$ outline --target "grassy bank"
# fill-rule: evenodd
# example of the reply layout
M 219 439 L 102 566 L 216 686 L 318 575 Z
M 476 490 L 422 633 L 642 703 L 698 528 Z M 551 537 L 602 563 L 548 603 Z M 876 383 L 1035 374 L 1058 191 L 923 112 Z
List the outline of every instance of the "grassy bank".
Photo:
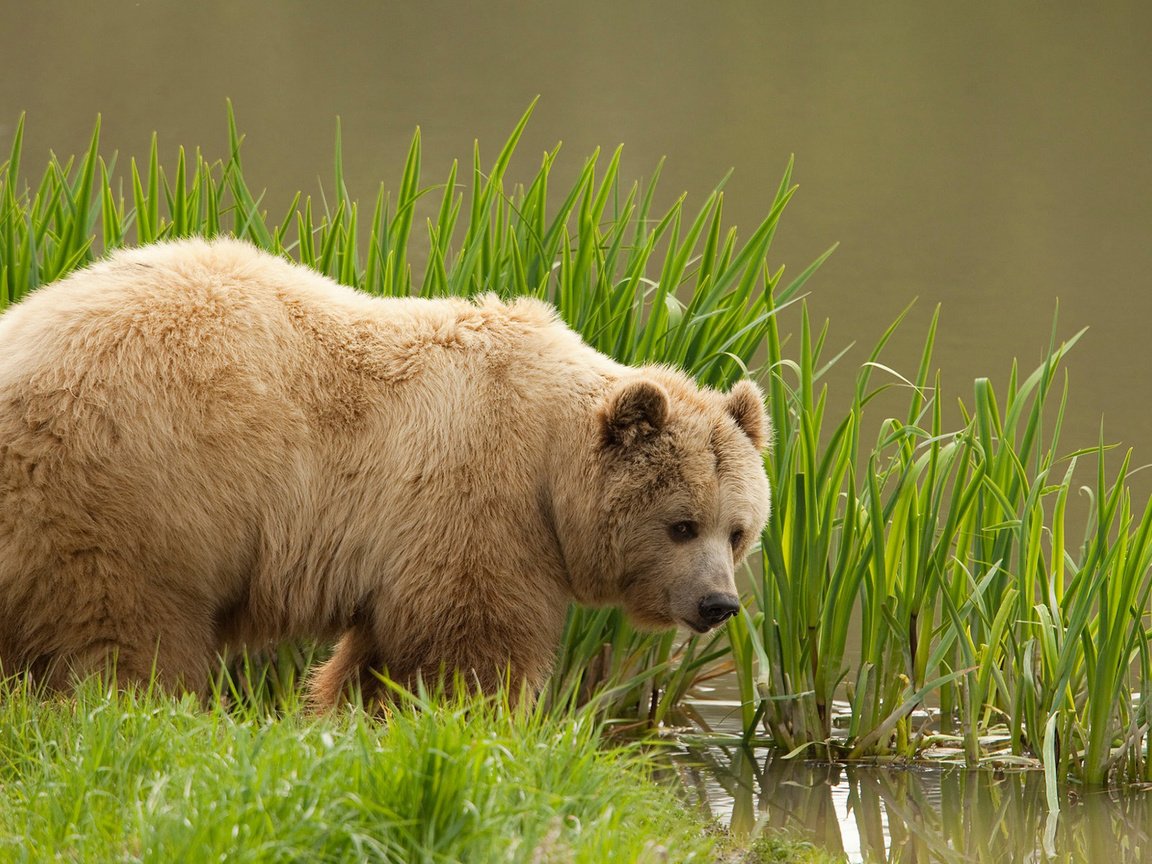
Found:
M 719 864 L 821 864 L 835 860 L 804 843 L 773 837 L 742 846 L 686 807 L 667 780 L 653 780 L 657 759 L 637 746 L 605 743 L 601 722 L 587 709 L 573 714 L 511 710 L 503 699 L 407 701 L 382 721 L 353 707 L 334 715 L 306 714 L 297 703 L 228 708 L 142 692 L 117 693 L 90 679 L 73 698 L 43 700 L 13 681 L 0 682 L 0 861 L 161 862 L 184 861 L 427 862 L 715 862 Z
M 1044 765 L 1052 782 L 1070 777 L 1092 784 L 1151 779 L 1152 677 L 1152 511 L 1131 497 L 1127 479 L 1132 457 L 1106 459 L 1106 446 L 1073 452 L 1060 442 L 1065 411 L 1074 403 L 1060 369 L 1077 338 L 1061 339 L 1056 327 L 1045 359 L 1035 368 L 1002 370 L 1004 385 L 983 377 L 965 389 L 946 394 L 932 360 L 937 324 L 934 318 L 917 369 L 889 370 L 882 355 L 899 322 L 874 340 L 849 394 L 829 394 L 825 375 L 844 358 L 832 345 L 829 326 L 812 322 L 802 296 L 820 260 L 790 278 L 770 259 L 772 240 L 794 188 L 787 169 L 763 220 L 742 238 L 723 222 L 723 183 L 694 209 L 681 198 L 664 210 L 654 205 L 658 172 L 646 183 L 627 184 L 619 177 L 619 153 L 590 155 L 573 183 L 559 189 L 552 177 L 555 149 L 522 184 L 506 176 L 527 114 L 492 162 L 450 167 L 442 184 L 424 183 L 418 133 L 395 186 L 362 208 L 344 187 L 338 139 L 332 184 L 321 199 L 298 195 L 283 217 L 266 214 L 241 162 L 240 136 L 230 116 L 230 152 L 218 162 L 182 150 L 164 167 L 157 146 L 140 162 L 101 154 L 97 128 L 87 153 L 25 178 L 19 126 L 8 161 L 0 170 L 0 306 L 120 245 L 195 234 L 232 233 L 377 295 L 530 294 L 550 300 L 591 345 L 627 363 L 672 363 L 716 387 L 749 373 L 766 385 L 778 441 L 767 464 L 776 498 L 747 612 L 720 634 L 687 641 L 636 634 L 615 610 L 572 611 L 546 705 L 598 692 L 604 714 L 645 724 L 693 717 L 687 697 L 702 678 L 725 669 L 738 675 L 744 740 L 769 736 L 775 746 L 851 758 L 913 758 L 931 750 L 973 765 L 995 760 Z M 1083 535 L 1072 538 L 1070 510 L 1087 500 Z M 860 623 L 858 644 L 847 645 L 852 620 Z M 903 406 L 891 409 L 891 393 L 906 393 Z
M 384 724 L 352 709 L 337 716 L 313 717 L 293 708 L 275 717 L 259 711 L 239 712 L 144 694 L 110 694 L 91 681 L 72 699 L 42 702 L 10 684 L 0 691 L 0 859 L 7 861 L 286 861 L 478 862 L 499 861 L 662 861 L 668 849 L 677 861 L 717 861 L 722 852 L 701 821 L 687 812 L 670 788 L 652 783 L 649 762 L 635 749 L 604 747 L 592 716 L 552 717 L 543 712 L 517 715 L 495 702 L 446 703 L 429 710 L 400 709 Z

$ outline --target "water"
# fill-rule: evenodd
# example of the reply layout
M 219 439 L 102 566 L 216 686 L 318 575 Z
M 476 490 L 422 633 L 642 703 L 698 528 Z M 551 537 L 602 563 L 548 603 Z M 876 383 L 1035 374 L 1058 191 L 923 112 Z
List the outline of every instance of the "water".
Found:
M 1152 864 L 1152 784 L 1134 785 L 1121 789 L 1087 791 L 1071 784 L 1062 785 L 1058 794 L 1060 813 L 1050 818 L 1043 772 L 1007 758 L 994 768 L 970 769 L 963 767 L 963 752 L 937 748 L 932 762 L 832 764 L 798 757 L 789 760 L 776 751 L 714 745 L 691 735 L 678 761 L 692 800 L 720 824 L 743 836 L 779 829 L 846 858 L 852 864 L 1079 864 Z M 702 697 L 692 705 L 709 729 L 728 739 L 740 738 L 739 703 L 723 677 L 699 691 Z
M 1118 864 L 1146 864 L 1152 860 L 1152 791 L 1140 790 L 1066 793 L 1051 841 L 1051 856 L 1045 853 L 1045 834 L 1048 824 L 1043 774 L 1036 771 L 1001 772 L 925 766 L 840 766 L 780 758 L 769 754 L 711 748 L 691 752 L 687 758 L 696 766 L 684 770 L 701 803 L 717 820 L 739 833 L 768 828 L 784 830 L 856 862 L 884 862 L 957 864 L 963 862 L 1030 864 L 1042 862 Z
M 679 763 L 691 797 L 708 815 L 740 836 L 778 829 L 846 857 L 850 864 L 1042 864 L 1149 864 L 1152 860 L 1152 785 L 1114 790 L 1089 791 L 1066 785 L 1059 792 L 1060 813 L 1050 820 L 1043 771 L 1006 768 L 968 769 L 952 763 L 831 764 L 799 758 L 787 759 L 777 752 L 700 744 L 685 747 Z M 724 684 L 693 707 L 713 731 L 739 738 L 738 703 L 723 698 Z
M 1108 439 L 1137 447 L 1136 465 L 1152 461 L 1147 325 L 1152 312 L 1152 5 L 1138 0 L 1100 4 L 767 4 L 744 0 L 709 3 L 589 0 L 579 3 L 289 3 L 278 0 L 106 0 L 95 15 L 67 2 L 10 5 L 0 36 L 0 150 L 5 153 L 19 111 L 28 111 L 26 165 L 37 166 L 50 147 L 63 154 L 83 150 L 96 112 L 103 112 L 105 145 L 126 155 L 145 153 L 153 129 L 170 159 L 179 143 L 218 156 L 225 146 L 224 101 L 231 96 L 244 132 L 249 179 L 268 188 L 267 205 L 278 214 L 296 188 L 315 193 L 330 176 L 335 116 L 343 117 L 346 171 L 352 194 L 368 199 L 383 179 L 394 189 L 413 128 L 423 127 L 425 180 L 442 181 L 452 157 L 468 160 L 476 137 L 490 158 L 533 96 L 542 98 L 521 150 L 525 174 L 544 149 L 564 140 L 563 168 L 571 173 L 594 147 L 625 143 L 623 176 L 639 179 L 667 155 L 662 184 L 667 202 L 684 189 L 696 203 L 732 167 L 724 215 L 748 232 L 764 213 L 789 154 L 796 154 L 800 192 L 785 217 L 775 260 L 797 271 L 837 240 L 841 245 L 813 285 L 813 313 L 832 319 L 830 346 L 858 343 L 844 363 L 858 362 L 903 307 L 920 298 L 887 360 L 910 373 L 933 306 L 944 304 L 938 358 L 949 393 L 971 400 L 971 380 L 987 374 L 1003 387 L 1013 357 L 1034 366 L 1047 344 L 1058 299 L 1062 334 L 1092 328 L 1071 359 L 1072 395 L 1065 432 L 1067 450 L 1097 442 L 1102 414 Z
M 973 377 L 990 375 L 1002 391 L 1012 357 L 1034 366 L 1047 345 L 1058 298 L 1061 335 L 1092 328 L 1070 358 L 1071 391 L 1064 449 L 1095 444 L 1104 417 L 1106 439 L 1136 447 L 1135 465 L 1152 462 L 1148 322 L 1152 317 L 1152 4 L 872 4 L 717 2 L 452 3 L 436 0 L 413 4 L 204 0 L 107 0 L 95 7 L 66 3 L 7 4 L 0 39 L 0 152 L 6 152 L 19 112 L 28 112 L 24 164 L 34 170 L 52 149 L 63 155 L 84 150 L 96 113 L 102 113 L 105 151 L 144 155 L 155 129 L 167 162 L 180 144 L 218 158 L 226 149 L 224 98 L 232 97 L 243 132 L 246 173 L 278 214 L 297 188 L 315 194 L 329 176 L 336 115 L 342 116 L 345 174 L 353 196 L 369 199 L 382 179 L 394 190 L 413 128 L 422 126 L 426 183 L 442 180 L 453 157 L 469 162 L 474 137 L 490 158 L 534 96 L 542 97 L 511 174 L 532 170 L 540 152 L 564 140 L 560 177 L 571 176 L 594 147 L 624 143 L 623 177 L 643 178 L 664 155 L 663 203 L 685 189 L 697 204 L 731 167 L 724 216 L 748 232 L 765 212 L 789 154 L 796 154 L 800 191 L 784 218 L 773 259 L 796 272 L 835 241 L 842 245 L 812 284 L 812 313 L 832 320 L 831 347 L 856 342 L 838 386 L 903 307 L 920 298 L 885 362 L 906 373 L 913 371 L 931 309 L 944 305 L 937 358 L 948 393 L 969 400 Z M 860 860 L 1036 861 L 1046 814 L 1037 775 L 825 767 L 714 753 L 704 799 L 739 826 L 789 823 Z M 1150 861 L 1148 794 L 1080 795 L 1059 820 L 1058 848 L 1065 861 Z M 1136 477 L 1138 499 L 1152 489 L 1152 471 Z

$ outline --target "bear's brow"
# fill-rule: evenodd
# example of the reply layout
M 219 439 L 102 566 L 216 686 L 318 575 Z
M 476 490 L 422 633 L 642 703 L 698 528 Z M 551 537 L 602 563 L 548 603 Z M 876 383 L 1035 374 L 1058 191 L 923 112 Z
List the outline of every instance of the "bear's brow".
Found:
M 711 430 L 708 439 L 707 448 L 713 459 L 714 467 L 718 478 L 722 473 L 724 468 L 723 448 L 718 445 L 718 429 L 714 426 Z

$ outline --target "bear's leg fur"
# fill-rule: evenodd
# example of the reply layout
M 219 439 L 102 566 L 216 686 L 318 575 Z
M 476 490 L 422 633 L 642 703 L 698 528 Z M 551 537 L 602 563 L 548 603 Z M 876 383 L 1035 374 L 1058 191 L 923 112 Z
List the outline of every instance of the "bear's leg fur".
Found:
M 148 591 L 149 581 L 124 570 L 120 561 L 90 550 L 56 562 L 48 578 L 39 579 L 23 594 L 19 619 L 14 622 L 23 638 L 20 654 L 12 659 L 13 670 L 26 669 L 35 683 L 51 690 L 67 690 L 79 679 L 93 675 L 113 675 L 120 688 L 153 684 L 170 693 L 191 692 L 203 697 L 209 694 L 211 677 L 217 658 L 217 627 L 211 611 L 196 597 L 176 595 L 161 587 Z
M 42 679 L 50 690 L 64 690 L 79 680 L 92 675 L 114 677 L 118 688 L 146 687 L 153 683 L 166 692 L 176 694 L 183 692 L 193 693 L 203 699 L 209 694 L 211 668 L 208 653 L 198 648 L 190 648 L 187 632 L 179 634 L 160 635 L 153 639 L 151 652 L 144 647 L 148 643 L 102 640 L 73 648 L 52 658 L 46 666 L 46 674 Z
M 191 692 L 203 699 L 209 695 L 212 675 L 219 662 L 215 642 L 215 629 L 209 615 L 185 615 L 161 622 L 147 622 L 153 625 L 125 637 L 116 647 L 114 672 L 119 686 L 148 684 L 153 681 L 163 690 L 170 693 Z
M 331 657 L 309 676 L 308 687 L 308 702 L 316 710 L 330 710 L 358 689 L 363 706 L 370 706 L 380 692 L 382 684 L 372 671 L 378 664 L 378 646 L 369 626 L 365 623 L 357 623 L 343 634 L 337 644 Z
M 514 664 L 504 648 L 486 651 L 477 648 L 476 640 L 461 637 L 448 643 L 414 639 L 406 652 L 395 647 L 386 659 L 379 634 L 374 633 L 369 622 L 359 621 L 342 635 L 330 659 L 311 673 L 308 683 L 308 703 L 317 711 L 330 710 L 358 691 L 361 704 L 370 709 L 388 696 L 377 673 L 382 673 L 408 689 L 417 688 L 422 680 L 429 688 L 442 685 L 450 694 L 458 683 L 474 692 L 493 693 L 502 688 L 508 688 L 508 697 L 513 704 L 520 702 L 522 686 L 529 703 L 546 676 L 547 669 L 538 669 L 530 673 Z M 458 682 L 452 677 L 455 672 L 461 676 Z
M 203 699 L 208 696 L 215 653 L 205 634 L 197 634 L 195 638 L 187 627 L 177 632 L 158 633 L 110 640 L 102 640 L 74 647 L 52 658 L 45 681 L 49 689 L 62 690 L 90 674 L 114 676 L 118 688 L 145 687 L 154 684 L 167 693 L 190 692 Z

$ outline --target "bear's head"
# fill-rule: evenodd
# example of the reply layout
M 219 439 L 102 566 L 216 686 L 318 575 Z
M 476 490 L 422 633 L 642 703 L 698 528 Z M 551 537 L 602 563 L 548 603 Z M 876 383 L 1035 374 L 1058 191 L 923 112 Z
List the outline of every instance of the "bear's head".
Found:
M 740 381 L 727 394 L 700 388 L 684 376 L 670 370 L 650 368 L 616 383 L 608 394 L 600 416 L 600 474 L 602 531 L 612 549 L 609 581 L 603 599 L 620 604 L 637 627 L 662 630 L 681 624 L 703 633 L 740 611 L 733 573 L 758 538 L 770 513 L 770 491 L 761 455 L 770 442 L 771 430 L 760 389 L 750 381 Z

